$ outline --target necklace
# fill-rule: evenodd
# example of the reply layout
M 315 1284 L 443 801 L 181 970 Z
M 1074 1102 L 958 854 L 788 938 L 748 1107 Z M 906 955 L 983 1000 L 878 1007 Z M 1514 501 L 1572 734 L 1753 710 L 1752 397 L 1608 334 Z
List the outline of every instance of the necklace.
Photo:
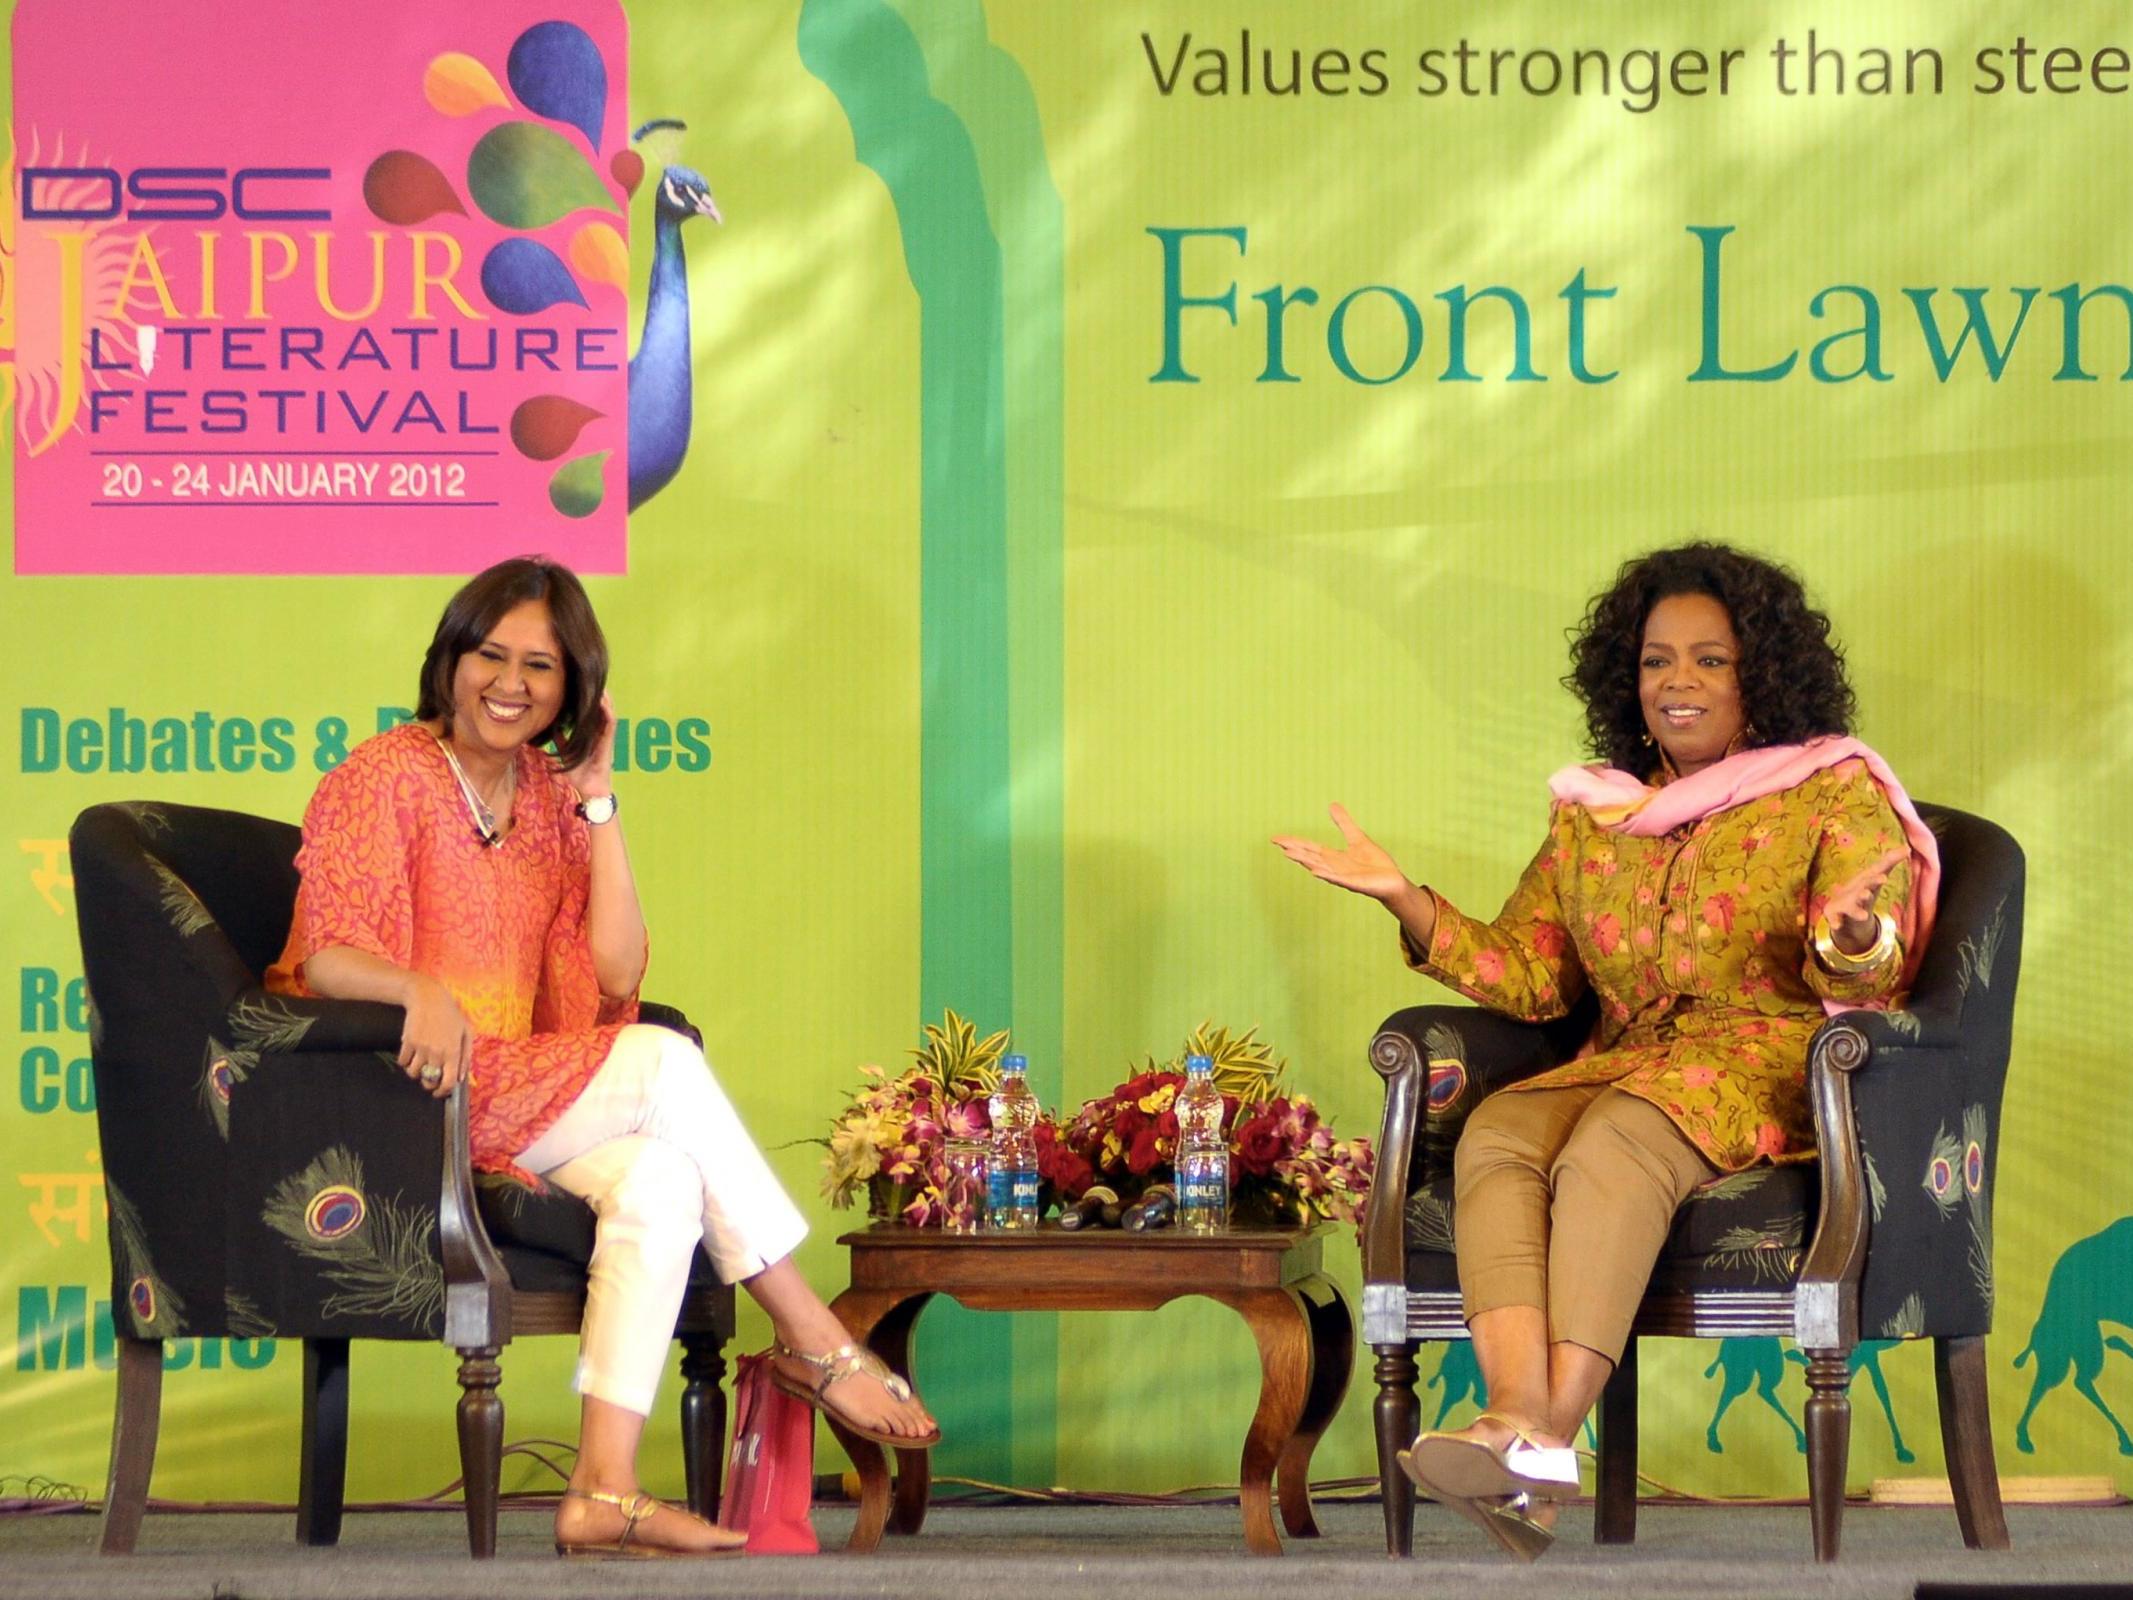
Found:
M 498 827 L 495 808 L 508 802 L 516 787 L 515 762 L 506 768 L 499 784 L 505 791 L 504 798 L 493 801 L 474 785 L 456 756 L 448 737 L 439 735 L 438 742 L 453 773 L 483 846 L 494 848 L 502 842 L 505 829 Z

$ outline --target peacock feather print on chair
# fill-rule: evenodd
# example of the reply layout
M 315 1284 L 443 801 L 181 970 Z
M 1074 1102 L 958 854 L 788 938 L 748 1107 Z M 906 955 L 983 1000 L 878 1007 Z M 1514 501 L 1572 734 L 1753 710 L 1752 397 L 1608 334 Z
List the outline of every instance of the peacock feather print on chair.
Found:
M 1719 1236 L 1708 1258 L 1713 1264 L 1735 1272 L 1746 1272 L 1759 1282 L 1788 1283 L 1798 1276 L 1805 1230 L 1805 1216 L 1799 1213 L 1786 1213 L 1761 1226 L 1741 1226 L 1728 1229 Z
M 365 1193 L 361 1160 L 343 1146 L 334 1146 L 276 1186 L 263 1211 L 263 1220 L 299 1255 L 318 1263 L 324 1276 L 336 1288 L 321 1305 L 326 1317 L 390 1317 L 433 1327 L 441 1324 L 444 1278 L 433 1247 L 434 1217 L 410 1214 L 394 1200 Z
M 229 1138 L 230 1098 L 236 1086 L 242 1082 L 249 1068 L 227 1044 L 210 1033 L 204 1044 L 202 1068 L 196 1089 L 196 1098 L 221 1139 L 226 1143 Z
M 1983 1104 L 1966 1106 L 1963 1116 L 1962 1184 L 1968 1207 L 1968 1221 L 1971 1243 L 1967 1258 L 1973 1280 L 1988 1314 L 1994 1300 L 1990 1195 L 1985 1176 L 1989 1121 Z
M 1965 1190 L 1963 1180 L 1964 1148 L 1943 1122 L 1937 1130 L 1929 1149 L 1926 1167 L 1921 1179 L 1921 1186 L 1943 1218 L 1952 1217 L 1963 1202 Z
M 1405 1214 L 1405 1236 L 1408 1248 L 1448 1253 L 1456 1249 L 1450 1195 L 1433 1193 L 1428 1187 L 1416 1191 L 1408 1201 Z
M 1905 1297 L 1895 1312 L 1884 1322 L 1879 1335 L 1883 1340 L 1902 1340 L 1922 1337 L 1925 1324 L 1925 1308 L 1922 1294 L 1914 1291 Z
M 106 1173 L 105 1189 L 111 1217 L 111 1234 L 119 1277 L 123 1282 L 124 1309 L 132 1321 L 134 1337 L 154 1339 L 177 1337 L 183 1328 L 184 1310 L 182 1298 L 159 1277 L 151 1260 L 139 1212 Z
M 1990 1122 L 1983 1104 L 1971 1104 L 1963 1110 L 1960 1137 L 1941 1124 L 1934 1135 L 1921 1184 L 1942 1220 L 1951 1220 L 1960 1212 L 1965 1213 L 1970 1239 L 1967 1261 L 1975 1287 L 1988 1311 L 1994 1296 L 1990 1194 L 1986 1176 Z M 1989 972 L 1989 956 L 1983 969 Z
M 254 1340 L 273 1337 L 276 1331 L 271 1321 L 263 1315 L 256 1303 L 247 1296 L 233 1290 L 227 1292 L 225 1298 L 225 1311 L 230 1337 L 243 1340 Z
M 312 1026 L 315 1018 L 298 1013 L 274 996 L 259 994 L 238 1000 L 231 1008 L 228 1017 L 233 1036 L 233 1053 L 246 1071 L 256 1065 L 261 1053 L 295 1051 Z
M 239 999 L 228 1013 L 233 1041 L 227 1043 L 211 1033 L 206 1040 L 196 1097 L 222 1140 L 229 1140 L 230 1099 L 236 1087 L 244 1082 L 264 1052 L 295 1050 L 312 1025 L 314 1018 L 297 1013 L 272 996 L 260 995 Z
M 158 881 L 160 903 L 167 918 L 180 937 L 188 937 L 214 924 L 213 915 L 190 887 L 166 864 L 152 856 L 147 856 L 146 863 Z
M 1760 1190 L 1772 1175 L 1773 1169 L 1766 1167 L 1752 1167 L 1700 1184 L 1689 1196 L 1689 1203 L 1721 1204 L 1741 1199 Z

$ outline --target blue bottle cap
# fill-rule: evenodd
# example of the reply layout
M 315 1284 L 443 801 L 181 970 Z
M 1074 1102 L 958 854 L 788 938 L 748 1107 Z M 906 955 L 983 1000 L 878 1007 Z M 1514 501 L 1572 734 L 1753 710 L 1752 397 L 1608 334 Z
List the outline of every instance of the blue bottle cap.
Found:
M 1013 1073 L 1026 1074 L 1028 1065 L 1027 1057 L 1019 1052 L 1003 1055 L 1000 1065 L 1002 1073 Z
M 1185 1062 L 1185 1069 L 1188 1075 L 1212 1074 L 1212 1058 L 1202 1054 L 1187 1055 Z

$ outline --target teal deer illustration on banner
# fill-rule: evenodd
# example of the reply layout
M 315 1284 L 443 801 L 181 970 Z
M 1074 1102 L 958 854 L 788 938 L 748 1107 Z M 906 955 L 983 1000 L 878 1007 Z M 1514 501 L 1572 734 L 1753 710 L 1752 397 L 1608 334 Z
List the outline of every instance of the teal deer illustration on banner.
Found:
M 1704 1377 L 1723 1375 L 1721 1396 L 1707 1429 L 1707 1449 L 1712 1453 L 1724 1453 L 1719 1427 L 1732 1402 L 1753 1389 L 1769 1408 L 1777 1413 L 1792 1431 L 1796 1450 L 1805 1452 L 1805 1433 L 1777 1393 L 1785 1375 L 1786 1362 L 1806 1366 L 1806 1358 L 1797 1351 L 1784 1350 L 1779 1339 L 1765 1338 L 1724 1338 Z M 1884 1339 L 1863 1341 L 1850 1352 L 1848 1364 L 1853 1381 L 1862 1371 L 1867 1374 L 1890 1430 L 1895 1459 L 1904 1465 L 1915 1461 L 1915 1454 L 1904 1443 L 1880 1360 L 1882 1352 L 1903 1341 Z
M 2075 1388 L 2114 1429 L 2120 1455 L 2133 1455 L 2133 1439 L 2095 1387 L 2109 1349 L 2133 1357 L 2133 1347 L 2122 1337 L 2102 1333 L 2104 1321 L 2133 1326 L 2133 1216 L 2126 1216 L 2067 1247 L 2051 1269 L 2043 1301 L 2028 1342 L 2013 1362 L 2018 1369 L 2036 1360 L 2032 1391 L 2015 1431 L 2018 1450 L 2034 1453 L 2029 1423 L 2045 1395 L 2072 1376 Z
M 1471 1340 L 1446 1341 L 1443 1358 L 1427 1386 L 1442 1389 L 1438 1410 L 1429 1428 L 1442 1429 L 1453 1408 L 1471 1399 L 1477 1412 L 1488 1407 L 1487 1391 Z M 1586 1448 L 1597 1449 L 1597 1434 L 1593 1417 L 1588 1415 L 1584 1427 Z
M 1733 1402 L 1753 1390 L 1766 1406 L 1784 1421 L 1794 1437 L 1796 1449 L 1805 1452 L 1805 1436 L 1801 1426 L 1785 1406 L 1778 1392 L 1785 1375 L 1784 1353 L 1780 1341 L 1772 1337 L 1722 1339 L 1704 1378 L 1722 1376 L 1721 1394 L 1707 1428 L 1707 1449 L 1716 1455 L 1725 1453 L 1719 1427 Z

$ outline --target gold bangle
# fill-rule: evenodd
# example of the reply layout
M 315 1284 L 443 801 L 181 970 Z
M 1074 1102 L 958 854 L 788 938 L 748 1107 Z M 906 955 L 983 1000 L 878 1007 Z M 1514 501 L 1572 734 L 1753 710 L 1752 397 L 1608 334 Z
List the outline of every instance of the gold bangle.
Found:
M 1814 954 L 1824 969 L 1841 976 L 1851 976 L 1870 971 L 1883 965 L 1896 950 L 1898 944 L 1896 924 L 1886 912 L 1876 912 L 1877 936 L 1869 950 L 1856 955 L 1846 952 L 1836 945 L 1826 913 L 1817 918 L 1811 937 Z

